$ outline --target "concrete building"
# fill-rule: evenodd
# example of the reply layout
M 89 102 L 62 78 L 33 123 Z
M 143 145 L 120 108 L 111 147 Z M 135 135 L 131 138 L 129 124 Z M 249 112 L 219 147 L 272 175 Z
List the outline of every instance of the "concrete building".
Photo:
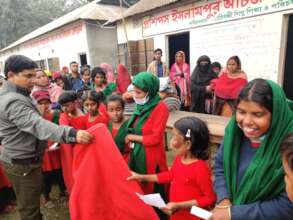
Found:
M 260 78 L 270 79 L 282 85 L 288 97 L 293 98 L 293 80 L 293 64 L 292 60 L 293 52 L 293 0 L 211 0 L 207 1 L 193 0 L 142 0 L 125 11 L 125 20 L 124 24 L 121 19 L 117 24 L 117 30 L 118 46 L 120 51 L 128 45 L 132 53 L 131 58 L 133 68 L 138 71 L 144 70 L 152 58 L 150 52 L 156 48 L 161 48 L 163 52 L 163 58 L 170 67 L 174 60 L 174 56 L 177 50 L 184 50 L 192 71 L 195 66 L 198 57 L 202 55 L 208 55 L 212 61 L 218 61 L 225 67 L 227 59 L 231 56 L 238 55 L 242 62 L 242 68 L 247 74 L 249 79 Z
M 106 62 L 113 65 L 117 65 L 117 38 L 116 25 L 108 22 L 117 18 L 121 14 L 121 10 L 119 6 L 105 4 L 100 0 L 96 0 L 71 12 L 24 36 L 15 42 L 0 51 L 0 72 L 2 72 L 4 67 L 4 62 L 7 57 L 13 54 L 22 54 L 29 57 L 38 62 L 40 67 L 54 71 L 59 70 L 64 66 L 69 66 L 70 61 L 76 61 L 82 64 L 89 64 L 92 66 L 96 66 L 103 62 Z

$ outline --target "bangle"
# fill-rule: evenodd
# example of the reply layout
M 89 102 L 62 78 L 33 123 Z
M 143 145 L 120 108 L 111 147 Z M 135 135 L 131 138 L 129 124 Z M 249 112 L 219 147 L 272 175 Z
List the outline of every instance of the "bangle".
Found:
M 230 208 L 232 206 L 230 205 L 216 205 L 216 208 L 223 209 Z

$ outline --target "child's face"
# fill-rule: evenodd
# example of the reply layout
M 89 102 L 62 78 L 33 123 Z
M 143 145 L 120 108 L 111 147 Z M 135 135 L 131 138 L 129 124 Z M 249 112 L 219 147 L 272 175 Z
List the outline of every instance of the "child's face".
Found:
M 51 100 L 40 100 L 38 103 L 38 108 L 42 115 L 48 112 L 49 112 L 51 102 L 49 101 Z
M 242 100 L 237 106 L 236 113 L 236 120 L 238 124 L 238 125 L 242 130 L 244 134 L 247 138 L 252 139 L 258 138 L 262 136 L 269 130 L 271 122 L 271 114 L 266 108 L 255 102 L 251 101 L 246 101 Z
M 108 114 L 110 117 L 112 122 L 117 123 L 121 122 L 123 119 L 123 112 L 124 110 L 120 102 L 118 101 L 112 101 L 108 102 L 107 106 L 107 110 Z
M 95 85 L 98 86 L 102 86 L 103 85 L 105 81 L 105 77 L 103 75 L 99 74 L 97 74 L 95 78 Z
M 98 114 L 98 107 L 99 107 L 98 103 L 95 102 L 89 99 L 86 99 L 83 104 L 84 107 L 86 111 L 87 112 L 91 115 L 94 116 Z
M 219 74 L 220 72 L 220 68 L 218 67 L 213 67 L 212 69 L 214 73 Z
M 46 74 L 42 71 L 37 71 L 36 74 L 35 84 L 38 86 L 47 86 L 49 84 L 49 80 Z
M 56 80 L 56 84 L 63 89 L 64 89 L 64 81 L 60 78 Z
M 175 155 L 182 155 L 182 156 L 187 154 L 187 153 L 190 149 L 190 141 L 186 141 L 180 132 L 175 128 L 173 128 L 172 131 L 172 136 L 170 142 L 170 146 Z
M 90 80 L 91 76 L 90 75 L 90 71 L 88 70 L 86 70 L 83 74 L 82 78 L 85 83 L 88 83 Z
M 293 171 L 291 170 L 287 161 L 284 157 L 283 155 L 282 160 L 283 166 L 285 173 L 284 179 L 285 181 L 286 187 L 286 191 L 291 202 L 292 201 L 293 203 Z
M 68 102 L 61 105 L 61 108 L 63 112 L 68 114 L 72 113 L 71 114 L 75 112 L 77 107 L 76 106 L 76 101 L 72 101 L 74 102 Z

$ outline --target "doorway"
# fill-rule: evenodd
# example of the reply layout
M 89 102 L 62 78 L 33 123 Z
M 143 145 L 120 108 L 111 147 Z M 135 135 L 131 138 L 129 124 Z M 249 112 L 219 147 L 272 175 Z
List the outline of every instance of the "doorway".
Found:
M 79 54 L 80 61 L 80 65 L 83 66 L 87 64 L 87 58 L 86 53 L 81 53 L 83 54 Z
M 293 15 L 290 15 L 289 18 L 288 26 L 287 43 L 285 59 L 284 77 L 283 82 L 283 88 L 286 95 L 289 99 L 293 100 L 293 86 L 292 88 L 293 82 L 293 61 L 292 63 L 293 57 Z
M 175 63 L 175 55 L 177 51 L 184 51 L 186 58 L 186 63 L 190 64 L 189 56 L 190 52 L 189 48 L 190 42 L 190 37 L 189 32 L 185 32 L 187 33 L 183 33 L 172 35 L 170 35 L 168 39 L 169 58 L 169 68 L 171 68 L 172 64 Z

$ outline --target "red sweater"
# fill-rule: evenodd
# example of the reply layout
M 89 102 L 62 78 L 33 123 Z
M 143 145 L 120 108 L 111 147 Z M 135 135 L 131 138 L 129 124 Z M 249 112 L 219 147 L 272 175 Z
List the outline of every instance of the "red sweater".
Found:
M 2 164 L 0 161 L 0 190 L 4 187 L 10 187 L 12 186 L 9 180 L 4 173 L 2 166 Z M 2 147 L 0 144 L 0 151 Z
M 51 171 L 58 169 L 61 169 L 61 162 L 60 153 L 60 149 L 49 151 L 47 147 L 43 157 L 42 169 L 44 172 Z M 44 118 L 47 120 L 52 122 L 53 120 L 53 113 L 49 113 L 44 116 Z M 51 141 L 48 141 L 48 147 L 50 147 L 50 146 L 55 143 Z
M 146 158 L 147 173 L 152 174 L 156 172 L 156 168 L 159 167 L 160 171 L 165 171 L 169 169 L 167 167 L 164 140 L 164 134 L 166 126 L 167 121 L 169 116 L 169 112 L 167 107 L 165 103 L 161 101 L 153 110 L 143 126 L 142 131 L 143 141 L 142 143 L 145 148 Z M 141 186 L 145 194 L 153 193 L 153 183 L 145 183 Z
M 60 148 L 61 158 L 62 171 L 64 179 L 64 180 L 67 190 L 67 191 L 70 195 L 72 187 L 73 183 L 72 168 L 74 153 L 75 149 L 73 147 L 75 146 L 72 144 L 61 144 L 61 150 Z M 62 125 L 67 125 L 72 127 L 76 129 L 84 129 L 83 126 L 83 122 L 80 117 L 77 117 L 69 118 L 67 114 L 63 113 L 61 115 L 60 113 L 59 124 Z
M 170 170 L 159 174 L 157 174 L 159 183 L 166 183 L 171 182 L 170 193 L 170 202 L 180 202 L 192 200 L 196 200 L 199 207 L 205 208 L 213 204 L 216 200 L 216 195 L 213 189 L 211 177 L 211 171 L 208 165 L 205 161 L 201 160 L 192 163 L 187 165 L 182 163 L 182 157 L 178 156 L 175 160 Z M 195 216 L 190 214 L 190 210 L 180 210 L 172 215 L 171 220 L 198 220 L 199 218 Z

